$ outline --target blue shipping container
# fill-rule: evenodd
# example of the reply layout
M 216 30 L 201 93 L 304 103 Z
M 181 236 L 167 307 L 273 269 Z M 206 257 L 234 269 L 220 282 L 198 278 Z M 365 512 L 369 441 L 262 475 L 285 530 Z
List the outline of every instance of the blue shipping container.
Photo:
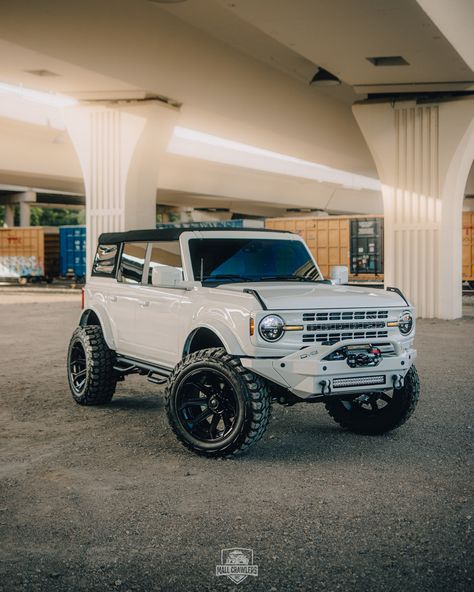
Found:
M 60 226 L 60 275 L 65 276 L 72 273 L 78 278 L 86 277 L 86 226 Z
M 162 223 L 157 223 L 156 228 L 188 228 L 191 230 L 205 227 L 216 228 L 253 228 L 258 229 L 264 227 L 264 220 L 246 219 L 235 219 L 233 220 L 209 221 L 196 222 Z

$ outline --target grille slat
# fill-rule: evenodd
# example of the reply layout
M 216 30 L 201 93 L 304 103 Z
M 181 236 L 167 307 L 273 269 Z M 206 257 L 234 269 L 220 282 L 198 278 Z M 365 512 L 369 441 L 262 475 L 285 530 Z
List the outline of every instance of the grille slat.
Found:
M 344 310 L 342 311 L 309 312 L 303 314 L 303 321 L 309 322 L 316 321 L 345 320 L 359 320 L 388 319 L 388 310 L 348 311 Z

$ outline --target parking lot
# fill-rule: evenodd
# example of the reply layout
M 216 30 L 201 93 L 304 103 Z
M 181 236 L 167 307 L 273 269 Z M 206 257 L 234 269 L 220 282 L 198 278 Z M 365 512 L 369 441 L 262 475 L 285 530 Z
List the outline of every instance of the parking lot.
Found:
M 1 440 L 2 450 L 0 513 L 1 543 L 0 586 L 1 591 L 118 590 L 229 590 L 294 591 L 298 590 L 385 591 L 466 591 L 472 588 L 469 551 L 472 528 L 472 389 L 474 307 L 468 306 L 463 321 L 419 321 L 417 330 L 418 368 L 422 384 L 422 396 L 413 418 L 396 432 L 380 437 L 358 436 L 343 432 L 319 405 L 275 406 L 271 424 L 262 442 L 238 459 L 216 461 L 197 457 L 183 449 L 168 428 L 159 388 L 135 376 L 120 384 L 111 405 L 84 408 L 73 403 L 66 384 L 65 359 L 67 344 L 80 312 L 80 295 L 0 293 L 1 375 Z M 236 586 L 228 578 L 214 576 L 222 548 L 251 548 L 260 573 Z

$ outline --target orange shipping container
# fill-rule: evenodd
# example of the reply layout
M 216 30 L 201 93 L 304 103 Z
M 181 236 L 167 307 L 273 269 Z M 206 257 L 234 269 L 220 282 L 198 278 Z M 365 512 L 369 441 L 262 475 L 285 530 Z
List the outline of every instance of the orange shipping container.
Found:
M 316 259 L 324 276 L 328 276 L 330 268 L 334 265 L 346 265 L 350 270 L 350 246 L 351 242 L 350 229 L 350 221 L 358 219 L 371 219 L 375 217 L 357 216 L 329 216 L 325 217 L 305 218 L 276 218 L 266 220 L 266 228 L 281 230 L 286 230 L 300 234 L 305 240 Z M 463 247 L 462 254 L 462 266 L 463 280 L 473 282 L 474 278 L 474 212 L 463 212 L 462 223 L 463 223 L 462 232 Z M 378 279 L 383 280 L 383 273 L 378 275 L 372 274 L 359 274 L 350 274 L 350 280 L 365 279 Z M 376 217 L 383 220 L 383 216 Z
M 350 269 L 351 247 L 350 224 L 351 220 L 370 220 L 382 218 L 379 216 L 324 216 L 311 218 L 275 218 L 266 220 L 266 228 L 278 230 L 286 230 L 297 233 L 304 239 L 320 267 L 322 274 L 327 278 L 330 274 L 330 268 L 339 265 L 344 265 Z M 383 280 L 383 274 L 360 273 L 350 275 L 350 280 L 372 279 Z
M 13 228 L 0 228 L 0 277 L 5 278 L 36 277 L 44 277 L 51 278 L 57 276 L 59 271 L 59 229 L 52 227 L 15 227 Z

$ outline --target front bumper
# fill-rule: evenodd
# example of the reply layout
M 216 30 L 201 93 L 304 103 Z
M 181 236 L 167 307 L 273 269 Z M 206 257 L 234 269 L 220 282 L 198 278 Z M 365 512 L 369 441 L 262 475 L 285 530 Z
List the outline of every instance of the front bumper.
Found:
M 273 382 L 282 386 L 300 398 L 308 399 L 315 395 L 336 395 L 389 389 L 395 386 L 400 387 L 406 374 L 416 358 L 416 350 L 411 348 L 406 349 L 397 341 L 388 339 L 383 342 L 393 347 L 393 353 L 382 357 L 376 366 L 359 366 L 355 368 L 349 366 L 346 360 L 325 360 L 327 356 L 345 346 L 360 345 L 369 345 L 366 340 L 346 340 L 327 346 L 319 344 L 305 348 L 281 358 L 241 358 L 242 365 Z

